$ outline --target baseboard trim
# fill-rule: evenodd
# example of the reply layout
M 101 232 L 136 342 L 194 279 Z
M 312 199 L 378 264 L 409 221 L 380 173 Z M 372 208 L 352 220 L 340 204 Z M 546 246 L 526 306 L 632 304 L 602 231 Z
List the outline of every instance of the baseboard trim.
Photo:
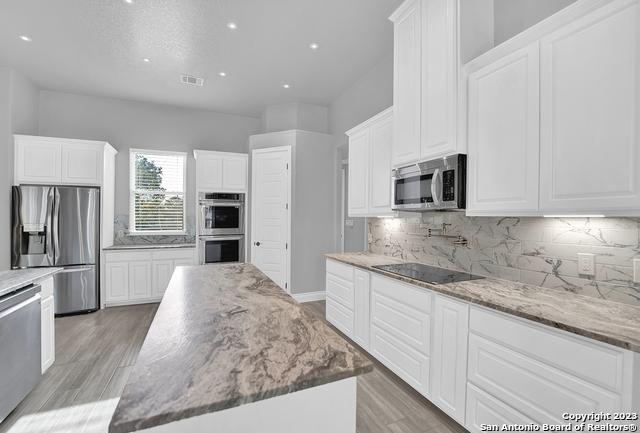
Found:
M 302 303 L 325 300 L 326 296 L 325 291 L 318 291 L 314 292 L 309 292 L 305 293 L 291 294 L 291 295 L 297 302 Z

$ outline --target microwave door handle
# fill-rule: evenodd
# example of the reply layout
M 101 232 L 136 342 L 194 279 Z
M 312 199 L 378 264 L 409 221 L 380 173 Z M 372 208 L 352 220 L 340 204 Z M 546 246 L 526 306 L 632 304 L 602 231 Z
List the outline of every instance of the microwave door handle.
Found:
M 440 198 L 438 194 L 438 189 L 437 185 L 438 183 L 438 179 L 440 175 L 440 169 L 436 168 L 434 171 L 431 182 L 431 190 L 433 201 L 435 206 L 439 206 L 440 204 Z

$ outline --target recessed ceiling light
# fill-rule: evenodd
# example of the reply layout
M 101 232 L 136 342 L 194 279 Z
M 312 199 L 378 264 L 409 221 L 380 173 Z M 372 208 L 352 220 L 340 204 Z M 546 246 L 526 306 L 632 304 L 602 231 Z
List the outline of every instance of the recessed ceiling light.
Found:
M 124 2 L 128 4 L 132 4 L 133 2 L 133 0 L 124 0 Z
M 234 22 L 229 22 L 228 24 L 227 22 L 227 27 L 230 29 L 234 30 L 237 29 L 237 24 Z
M 26 42 L 30 42 L 33 40 L 28 36 L 24 35 L 20 35 L 22 36 L 19 36 L 21 40 L 22 40 Z
M 319 44 L 315 43 L 312 43 L 308 46 L 313 50 L 317 50 L 319 48 Z
M 149 63 L 151 60 L 148 58 L 143 58 L 143 60 L 144 62 Z
M 289 84 L 283 84 L 283 88 L 288 89 L 291 87 Z
M 222 71 L 220 73 L 219 71 L 219 76 L 224 77 L 228 76 L 227 75 L 226 72 Z

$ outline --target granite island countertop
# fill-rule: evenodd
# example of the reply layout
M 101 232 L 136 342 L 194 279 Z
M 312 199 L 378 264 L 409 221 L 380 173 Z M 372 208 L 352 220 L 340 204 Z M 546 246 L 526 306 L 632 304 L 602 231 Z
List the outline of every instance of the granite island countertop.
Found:
M 61 268 L 49 267 L 45 267 L 41 268 L 34 268 L 10 270 L 0 272 L 0 296 L 4 295 L 27 285 L 43 279 L 52 275 L 62 270 Z
M 319 318 L 288 295 L 264 274 L 250 264 L 220 265 L 179 267 L 174 273 L 151 326 L 109 426 L 109 433 L 123 433 L 148 428 L 285 394 L 359 375 L 372 369 L 371 361 Z
M 326 257 L 392 278 L 489 308 L 537 322 L 629 350 L 640 353 L 640 307 L 575 294 L 563 291 L 492 278 L 486 278 L 460 282 L 434 285 L 374 268 L 373 266 L 402 263 L 406 261 L 397 258 L 368 253 L 345 253 L 343 254 L 327 254 Z

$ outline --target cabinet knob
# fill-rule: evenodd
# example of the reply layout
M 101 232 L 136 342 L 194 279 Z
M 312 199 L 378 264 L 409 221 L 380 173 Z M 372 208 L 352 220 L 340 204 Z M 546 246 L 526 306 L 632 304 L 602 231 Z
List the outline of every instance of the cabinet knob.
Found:
M 262 243 L 258 241 L 253 244 L 256 246 L 260 246 L 261 244 Z

